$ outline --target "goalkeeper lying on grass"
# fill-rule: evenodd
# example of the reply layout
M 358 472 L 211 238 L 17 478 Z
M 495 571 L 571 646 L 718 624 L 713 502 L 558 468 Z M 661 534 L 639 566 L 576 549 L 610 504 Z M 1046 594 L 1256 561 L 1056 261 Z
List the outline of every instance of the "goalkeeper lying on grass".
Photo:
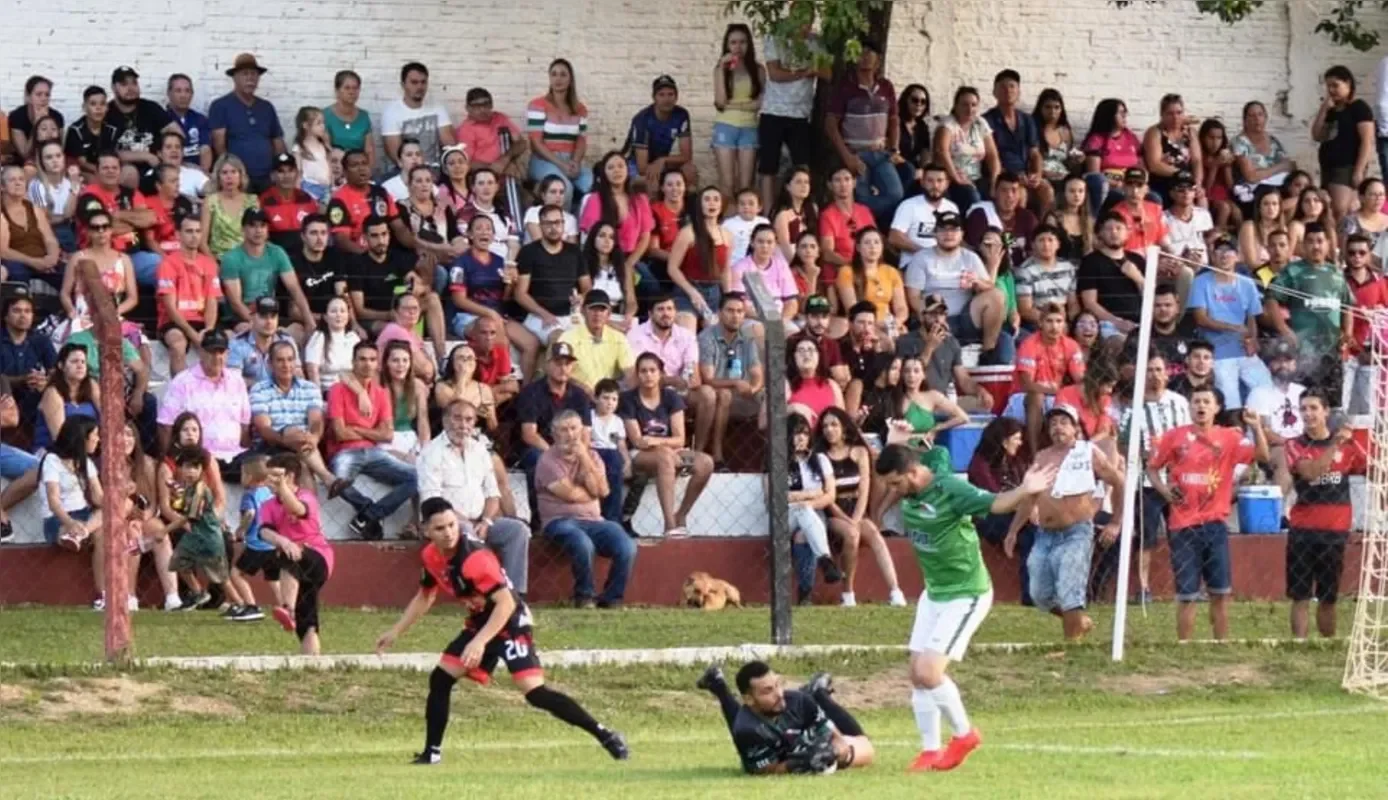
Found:
M 831 698 L 831 677 L 826 673 L 818 673 L 800 690 L 785 690 L 783 678 L 764 662 L 754 660 L 744 665 L 736 674 L 736 683 L 743 702 L 739 703 L 732 695 L 720 666 L 711 665 L 697 683 L 697 687 L 710 691 L 717 698 L 745 770 L 748 774 L 830 774 L 841 768 L 869 766 L 874 758 L 874 749 L 857 721 Z

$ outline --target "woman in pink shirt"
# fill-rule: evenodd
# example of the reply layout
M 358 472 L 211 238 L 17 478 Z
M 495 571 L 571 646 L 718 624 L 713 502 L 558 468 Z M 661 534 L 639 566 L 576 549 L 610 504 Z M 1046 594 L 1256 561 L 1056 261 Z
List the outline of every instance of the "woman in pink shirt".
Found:
M 806 418 L 812 426 L 817 423 L 820 415 L 831 406 L 843 410 L 845 406 L 842 391 L 837 383 L 829 378 L 828 370 L 820 356 L 818 345 L 811 339 L 800 339 L 791 354 L 794 366 L 787 378 L 786 393 L 788 414 L 798 414 Z
M 1096 106 L 1089 131 L 1082 143 L 1085 159 L 1084 169 L 1092 217 L 1098 217 L 1110 188 L 1121 189 L 1123 173 L 1128 168 L 1142 165 L 1142 140 L 1127 126 L 1128 110 L 1124 101 L 1114 98 L 1106 98 Z
M 275 609 L 272 616 L 288 631 L 295 633 L 301 642 L 301 652 L 306 655 L 318 655 L 320 651 L 318 608 L 318 595 L 333 571 L 334 552 L 323 533 L 319 502 L 315 494 L 298 485 L 298 478 L 303 466 L 297 454 L 286 453 L 273 456 L 269 461 L 267 482 L 274 496 L 261 508 L 261 538 L 278 549 L 282 591 L 286 604 Z
M 416 330 L 419 323 L 421 307 L 418 297 L 408 293 L 397 295 L 394 302 L 393 321 L 383 327 L 376 340 L 377 345 L 383 352 L 392 341 L 404 341 L 408 343 L 414 360 L 414 371 L 416 376 L 427 384 L 432 384 L 436 369 L 433 358 L 424 349 L 423 340 Z
M 579 228 L 586 236 L 599 221 L 613 225 L 617 232 L 617 244 L 624 257 L 624 271 L 635 275 L 638 294 L 648 296 L 659 293 L 656 280 L 643 262 L 651 243 L 655 222 L 649 198 L 645 193 L 632 191 L 629 169 L 626 159 L 620 152 L 612 151 L 605 154 L 598 162 L 592 193 L 584 199 L 579 219 Z M 629 313 L 635 313 L 636 307 L 629 297 Z
M 750 253 L 732 264 L 724 277 L 723 292 L 749 292 L 744 283 L 744 277 L 754 271 L 760 273 L 768 290 L 775 299 L 783 319 L 789 326 L 799 311 L 799 295 L 794 277 L 778 246 L 774 226 L 762 223 L 752 231 Z M 754 317 L 755 313 L 749 303 L 748 318 Z

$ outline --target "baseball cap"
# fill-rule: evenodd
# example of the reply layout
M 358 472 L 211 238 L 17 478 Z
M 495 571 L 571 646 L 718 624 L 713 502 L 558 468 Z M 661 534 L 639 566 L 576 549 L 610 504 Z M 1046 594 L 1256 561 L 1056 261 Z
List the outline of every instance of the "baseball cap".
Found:
M 1215 241 L 1213 247 L 1214 251 L 1225 250 L 1238 250 L 1238 246 L 1234 239 L 1226 234 L 1221 234 Z
M 810 296 L 806 302 L 805 314 L 829 314 L 833 311 L 829 299 L 823 295 L 816 294 Z
M 1298 355 L 1295 347 L 1287 340 L 1278 338 L 1269 341 L 1264 348 L 1264 360 L 1269 361 L 1281 359 L 1297 359 Z
M 1123 179 L 1125 184 L 1143 184 L 1148 182 L 1148 174 L 1146 170 L 1140 167 L 1130 167 L 1123 172 Z
M 678 87 L 674 78 L 668 74 L 662 74 L 655 79 L 652 84 L 652 94 L 664 89 L 674 89 L 678 92 Z
M 1078 425 L 1080 422 L 1079 415 L 1076 409 L 1067 404 L 1057 404 L 1045 413 L 1045 420 L 1048 421 L 1055 415 L 1062 415 L 1066 416 L 1073 422 Z
M 549 356 L 549 360 L 558 360 L 562 359 L 575 360 L 576 358 L 572 345 L 567 342 L 561 341 L 557 341 L 550 347 Z
M 114 84 L 120 83 L 130 78 L 139 79 L 139 75 L 134 68 L 127 65 L 123 65 L 116 68 L 112 73 L 111 82 Z
M 1172 189 L 1187 188 L 1194 188 L 1195 182 L 1193 174 L 1185 170 L 1176 172 L 1172 180 Z
M 924 296 L 922 302 L 922 308 L 924 312 L 928 312 L 942 308 L 947 309 L 948 305 L 943 296 L 937 293 L 932 293 Z
M 224 351 L 228 349 L 229 344 L 228 339 L 225 333 L 218 329 L 208 330 L 203 336 L 201 343 L 201 349 L 207 351 Z
M 585 309 L 598 307 L 611 308 L 611 301 L 609 296 L 604 290 L 598 289 L 594 289 L 587 292 L 584 297 L 583 306 Z
M 285 167 L 293 169 L 297 166 L 296 160 L 294 156 L 288 153 L 280 153 L 273 159 L 273 168 L 277 169 Z
M 264 212 L 258 208 L 248 208 L 242 213 L 241 223 L 243 227 L 254 224 L 268 224 L 268 218 Z
M 935 216 L 936 222 L 936 228 L 950 227 L 963 228 L 963 218 L 957 212 L 951 211 L 937 212 Z
M 280 307 L 277 299 L 270 296 L 263 296 L 256 300 L 254 309 L 254 313 L 260 316 L 278 316 L 280 312 Z

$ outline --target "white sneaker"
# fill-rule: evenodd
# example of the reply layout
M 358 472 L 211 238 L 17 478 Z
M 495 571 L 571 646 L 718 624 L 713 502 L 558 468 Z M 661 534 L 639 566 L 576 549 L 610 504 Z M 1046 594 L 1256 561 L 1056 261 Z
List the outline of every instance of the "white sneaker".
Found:
M 100 612 L 104 612 L 105 608 L 105 599 L 103 595 L 94 600 L 91 607 L 93 611 Z
M 176 593 L 166 596 L 163 607 L 165 611 L 174 611 L 179 609 L 182 605 L 182 601 Z
M 840 607 L 856 607 L 856 600 L 854 592 L 844 592 L 841 596 Z
M 891 590 L 889 597 L 889 604 L 894 607 L 903 607 L 907 606 L 907 600 L 900 588 Z
M 131 612 L 135 612 L 139 610 L 139 603 L 138 598 L 134 595 L 129 595 L 127 602 L 127 609 Z

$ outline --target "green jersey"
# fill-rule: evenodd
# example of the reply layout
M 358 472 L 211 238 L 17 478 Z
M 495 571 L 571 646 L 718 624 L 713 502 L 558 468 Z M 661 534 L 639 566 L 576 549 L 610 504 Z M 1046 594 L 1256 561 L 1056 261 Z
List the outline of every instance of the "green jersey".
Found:
M 994 494 L 981 490 L 955 475 L 936 473 L 932 482 L 925 490 L 902 499 L 902 510 L 905 526 L 913 544 L 930 599 L 940 601 L 979 596 L 990 590 L 992 584 L 981 554 L 978 536 L 971 517 L 988 513 L 995 498 Z
M 1268 289 L 1270 296 L 1289 311 L 1289 326 L 1299 339 L 1300 351 L 1302 358 L 1318 357 L 1327 353 L 1338 353 L 1342 311 L 1354 304 L 1354 298 L 1341 269 L 1332 264 L 1313 265 L 1303 259 L 1290 264 L 1274 278 Z M 1290 290 L 1304 296 L 1286 294 L 1280 289 Z

